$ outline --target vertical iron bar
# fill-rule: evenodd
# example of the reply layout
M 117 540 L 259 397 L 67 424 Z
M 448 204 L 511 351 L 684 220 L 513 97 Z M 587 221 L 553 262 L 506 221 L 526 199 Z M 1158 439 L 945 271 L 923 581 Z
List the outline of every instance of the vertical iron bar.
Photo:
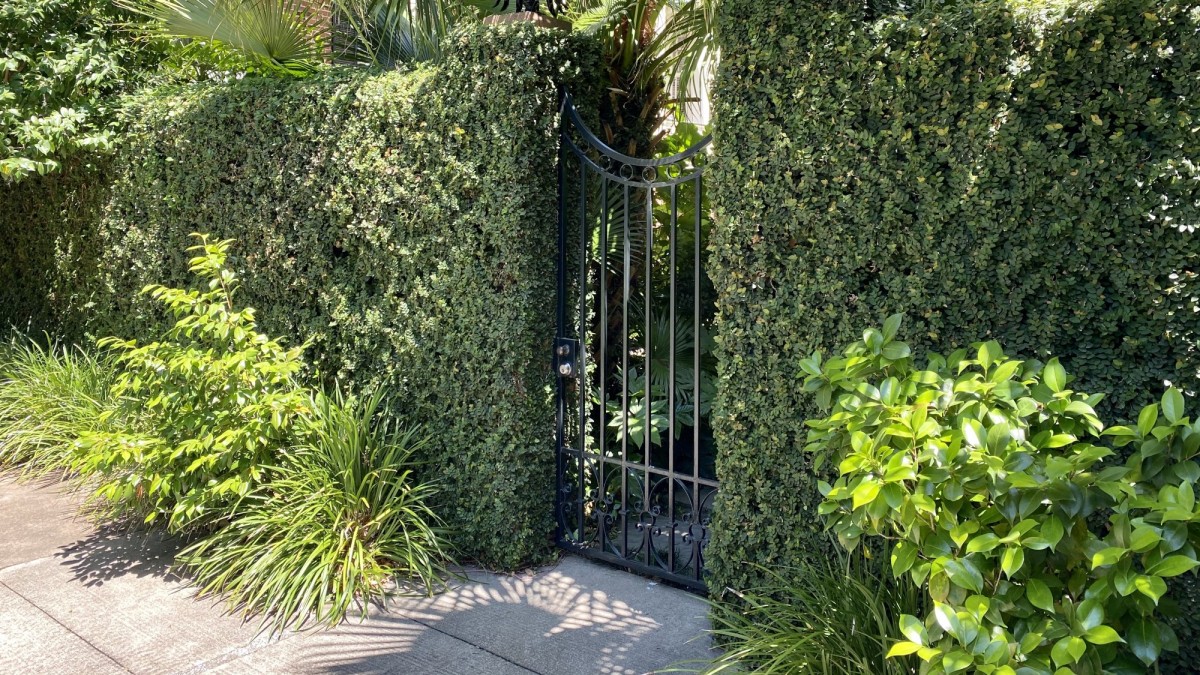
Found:
M 700 352 L 701 342 L 701 256 L 702 234 L 701 221 L 702 213 L 701 172 L 697 171 L 694 183 L 694 206 L 695 218 L 693 275 L 694 279 L 694 330 L 695 336 L 693 350 L 693 400 L 694 404 L 693 421 L 693 477 L 693 511 L 692 522 L 698 524 L 701 518 L 700 476 L 701 374 Z M 701 538 L 697 537 L 693 542 L 694 552 L 694 560 L 693 571 L 697 580 L 701 579 Z
M 624 254 L 623 263 L 623 310 L 622 331 L 623 335 L 622 358 L 622 410 L 623 414 L 622 461 L 622 503 L 620 512 L 622 520 L 622 537 L 621 556 L 628 557 L 628 465 L 629 403 L 628 396 L 629 381 L 628 374 L 629 337 L 628 322 L 629 315 L 628 306 L 630 292 L 631 250 L 629 212 L 629 187 L 626 183 L 623 192 L 623 201 L 622 205 L 623 217 Z
M 600 205 L 601 211 L 599 245 L 600 255 L 599 275 L 600 279 L 599 345 L 598 364 L 599 404 L 599 419 L 598 430 L 599 444 L 597 456 L 597 498 L 602 501 L 607 495 L 604 462 L 607 450 L 605 429 L 606 425 L 607 381 L 607 327 L 608 322 L 607 255 L 608 233 L 607 229 L 608 211 L 608 178 L 601 173 L 601 190 Z M 602 511 L 597 510 L 597 524 L 598 542 L 601 552 L 605 550 L 607 539 L 605 519 Z
M 646 246 L 644 276 L 644 328 L 643 332 L 644 354 L 644 384 L 645 420 L 643 471 L 643 497 L 642 511 L 650 513 L 649 499 L 652 488 L 651 478 L 652 434 L 652 409 L 653 397 L 651 389 L 652 331 L 652 307 L 653 301 L 652 290 L 653 205 L 653 186 L 648 184 L 646 188 L 645 216 L 646 220 Z M 652 514 L 650 529 L 643 533 L 644 550 L 647 565 L 653 565 L 653 546 L 652 537 L 654 518 Z
M 668 486 L 667 517 L 669 526 L 668 557 L 668 572 L 675 573 L 675 544 L 676 520 L 674 495 L 675 481 L 675 447 L 674 432 L 676 421 L 676 260 L 677 212 L 677 186 L 672 184 L 670 190 L 669 263 L 669 327 L 670 331 L 668 361 L 668 446 Z
M 556 336 L 560 338 L 565 336 L 564 328 L 566 311 L 565 306 L 566 283 L 565 278 L 565 205 L 564 201 L 565 157 L 564 149 L 567 133 L 565 123 L 560 120 L 560 140 L 558 158 L 557 196 L 558 200 L 558 247 Z M 564 430 L 565 405 L 564 398 L 565 390 L 562 378 L 556 377 L 556 494 L 555 498 L 556 522 L 556 540 L 564 541 L 565 508 L 563 491 L 565 487 Z
M 586 207 L 587 165 L 580 160 L 580 212 L 579 225 L 580 229 L 579 298 L 579 321 L 578 330 L 579 338 L 576 356 L 576 365 L 578 369 L 578 384 L 577 391 L 579 410 L 579 497 L 578 510 L 579 542 L 583 544 L 585 531 L 586 467 L 586 406 L 588 398 L 586 374 L 586 312 L 585 305 L 587 293 L 586 268 L 588 254 L 586 216 Z

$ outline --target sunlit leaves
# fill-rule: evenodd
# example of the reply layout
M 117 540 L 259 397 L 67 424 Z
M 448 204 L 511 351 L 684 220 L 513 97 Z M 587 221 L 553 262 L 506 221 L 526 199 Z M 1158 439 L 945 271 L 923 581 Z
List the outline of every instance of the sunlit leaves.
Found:
M 107 337 L 98 344 L 111 350 L 120 369 L 110 395 L 122 403 L 123 424 L 117 429 L 85 433 L 78 443 L 84 451 L 75 465 L 80 472 L 104 478 L 98 493 L 106 497 L 112 510 L 144 513 L 147 521 L 164 516 L 173 530 L 199 526 L 227 516 L 230 506 L 253 490 L 262 478 L 261 467 L 274 461 L 277 453 L 291 441 L 294 422 L 309 410 L 307 394 L 296 382 L 306 365 L 300 356 L 304 346 L 289 348 L 257 331 L 252 309 L 237 309 L 233 301 L 240 281 L 225 264 L 231 241 L 210 241 L 205 235 L 195 235 L 200 243 L 191 248 L 190 270 L 205 282 L 206 292 L 149 285 L 142 292 L 161 303 L 177 321 L 159 341 L 146 343 Z
M 335 626 L 356 606 L 363 617 L 372 601 L 383 599 L 388 581 L 396 576 L 407 588 L 429 594 L 442 586 L 447 555 L 442 524 L 428 506 L 434 488 L 413 478 L 413 453 L 427 441 L 415 430 L 402 431 L 383 407 L 383 390 L 349 400 L 340 393 L 315 396 L 309 406 L 313 413 L 298 423 L 298 446 L 290 449 L 286 459 L 270 470 L 270 480 L 242 501 L 228 526 L 184 550 L 179 557 L 203 593 L 223 594 L 232 610 L 259 614 L 274 632 L 311 623 Z
M 821 512 L 837 536 L 856 545 L 866 536 L 891 538 L 892 572 L 924 585 L 934 605 L 929 620 L 945 633 L 933 642 L 909 620 L 903 628 L 912 645 L 897 648 L 945 670 L 1025 668 L 1038 661 L 1069 669 L 1086 662 L 1104 663 L 1123 652 L 1122 633 L 1139 620 L 1153 622 L 1155 607 L 1167 591 L 1165 580 L 1198 567 L 1185 525 L 1198 519 L 1196 496 L 1188 476 L 1200 445 L 1188 450 L 1190 432 L 1181 400 L 1168 391 L 1161 406 L 1177 408 L 1159 417 L 1156 405 L 1140 412 L 1138 430 L 1119 426 L 1106 433 L 1094 407 L 1101 397 L 1065 389 L 1070 378 L 1057 358 L 1038 368 L 1007 357 L 996 342 L 982 343 L 944 357 L 930 356 L 928 369 L 887 358 L 887 331 L 868 330 L 841 354 L 824 360 L 814 356 L 805 365 L 806 387 L 829 390 L 829 416 L 809 421 L 808 450 L 829 455 L 841 477 L 822 488 Z M 1100 441 L 1137 447 L 1125 466 L 1110 463 L 1115 451 Z M 1110 522 L 1103 530 L 1093 530 L 1088 517 L 1107 512 Z M 1140 659 L 1156 644 L 1139 637 Z
M 130 39 L 121 29 L 132 17 L 104 0 L 32 0 L 0 3 L 0 185 L 60 170 L 64 159 L 84 151 L 109 151 L 114 140 L 110 126 L 119 96 L 146 82 L 160 56 L 157 46 Z
M 152 20 L 157 33 L 166 37 L 214 42 L 243 56 L 249 65 L 256 66 L 265 72 L 293 76 L 304 76 L 319 69 L 328 43 L 328 24 L 304 2 L 297 0 L 120 0 L 119 4 Z

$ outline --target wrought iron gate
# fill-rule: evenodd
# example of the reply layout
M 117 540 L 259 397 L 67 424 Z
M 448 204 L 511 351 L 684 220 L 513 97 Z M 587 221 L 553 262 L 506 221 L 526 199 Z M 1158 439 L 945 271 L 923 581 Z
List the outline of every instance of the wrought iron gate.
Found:
M 713 384 L 709 331 L 712 319 L 711 286 L 702 270 L 706 219 L 702 185 L 708 136 L 678 154 L 658 159 L 639 159 L 611 150 L 587 128 L 569 97 L 564 98 L 559 165 L 558 326 L 553 359 L 558 375 L 556 538 L 561 547 L 699 590 L 705 587 L 704 556 L 711 510 L 717 487 L 708 417 Z

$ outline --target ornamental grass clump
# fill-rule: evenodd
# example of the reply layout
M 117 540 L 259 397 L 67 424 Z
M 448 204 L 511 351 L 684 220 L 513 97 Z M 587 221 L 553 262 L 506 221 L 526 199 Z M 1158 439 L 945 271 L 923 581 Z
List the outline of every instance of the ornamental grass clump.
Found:
M 74 443 L 82 434 L 96 430 L 99 419 L 111 408 L 109 389 L 116 372 L 111 363 L 81 348 L 41 344 L 31 339 L 14 335 L 7 345 L 0 346 L 0 468 L 18 468 L 23 476 L 34 477 L 68 470 L 74 458 Z
M 426 441 L 417 429 L 401 429 L 381 406 L 382 390 L 370 396 L 347 400 L 339 394 L 314 396 L 311 416 L 302 422 L 300 445 L 287 451 L 278 466 L 270 468 L 270 480 L 239 502 L 236 516 L 228 526 L 181 553 L 178 559 L 204 594 L 224 594 L 231 608 L 262 616 L 274 631 L 311 624 L 331 626 L 339 624 L 356 605 L 364 618 L 369 604 L 395 590 L 431 594 L 442 587 L 448 555 L 440 520 L 426 505 L 435 488 L 413 479 L 413 455 Z
M 761 568 L 765 584 L 712 603 L 713 636 L 725 651 L 703 672 L 710 674 L 747 671 L 768 674 L 814 673 L 832 675 L 902 675 L 915 671 L 915 658 L 887 658 L 894 626 L 904 613 L 921 613 L 924 601 L 922 591 L 906 579 L 892 579 L 875 561 L 853 554 L 840 560 L 776 570 Z
M 1184 396 L 1173 388 L 1141 411 L 1136 425 L 1105 428 L 1094 409 L 1101 397 L 1070 390 L 1070 379 L 1059 361 L 1021 361 L 1006 356 L 996 342 L 980 343 L 944 358 L 932 353 L 923 369 L 916 367 L 909 346 L 895 339 L 902 320 L 897 314 L 826 362 L 818 352 L 800 364 L 806 376 L 804 385 L 830 413 L 809 421 L 808 451 L 837 468 L 836 482 L 822 485 L 821 515 L 845 547 L 853 550 L 866 539 L 886 542 L 893 575 L 905 575 L 927 592 L 929 613 L 900 616 L 890 656 L 918 655 L 927 673 L 1144 673 L 1164 651 L 1178 649 L 1178 639 L 1160 615 L 1168 580 L 1197 567 L 1195 526 L 1200 520 L 1193 484 L 1200 475 L 1200 423 L 1185 416 Z M 1126 449 L 1129 459 L 1120 463 L 1104 440 Z

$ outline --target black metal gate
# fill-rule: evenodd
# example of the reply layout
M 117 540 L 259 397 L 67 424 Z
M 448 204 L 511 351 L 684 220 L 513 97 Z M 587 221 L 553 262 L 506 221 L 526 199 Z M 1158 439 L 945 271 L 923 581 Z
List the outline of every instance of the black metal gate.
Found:
M 714 451 L 708 417 L 713 388 L 710 330 L 713 312 L 711 285 L 703 272 L 707 225 L 702 180 L 709 137 L 670 157 L 642 160 L 611 150 L 586 127 L 569 97 L 564 98 L 559 163 L 558 325 L 554 355 L 558 389 L 556 518 L 558 544 L 563 548 L 700 590 L 705 588 L 704 555 L 713 500 L 718 486 L 713 467 Z

